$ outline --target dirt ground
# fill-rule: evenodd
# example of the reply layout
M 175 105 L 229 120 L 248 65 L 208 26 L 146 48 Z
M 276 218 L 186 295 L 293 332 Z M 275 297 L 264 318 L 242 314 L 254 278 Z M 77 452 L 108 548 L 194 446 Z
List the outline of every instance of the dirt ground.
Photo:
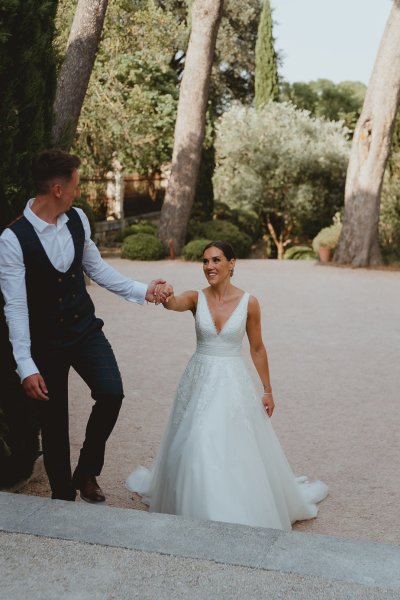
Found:
M 234 283 L 258 297 L 262 307 L 264 340 L 269 354 L 272 381 L 277 408 L 273 418 L 273 424 L 295 473 L 322 479 L 330 486 L 330 495 L 321 505 L 317 519 L 297 524 L 296 530 L 400 544 L 400 515 L 398 466 L 400 454 L 400 371 L 398 367 L 400 344 L 400 321 L 399 316 L 400 272 L 343 269 L 319 266 L 310 261 L 241 260 L 237 264 Z M 124 486 L 125 477 L 138 465 L 150 466 L 155 455 L 180 376 L 195 347 L 193 316 L 189 313 L 173 313 L 152 305 L 140 306 L 126 302 L 92 283 L 89 288 L 99 316 L 105 320 L 105 331 L 115 351 L 122 373 L 126 395 L 117 425 L 108 443 L 105 467 L 99 480 L 111 506 L 146 509 Z M 173 283 L 177 292 L 206 286 L 201 265 L 174 261 L 144 263 L 112 258 L 108 261 L 123 273 L 145 283 L 160 275 Z M 90 392 L 76 374 L 70 373 L 70 426 L 73 467 L 77 459 L 91 405 Z M 19 493 L 48 496 L 50 491 L 44 475 L 22 488 Z M 244 353 L 256 378 L 245 343 Z

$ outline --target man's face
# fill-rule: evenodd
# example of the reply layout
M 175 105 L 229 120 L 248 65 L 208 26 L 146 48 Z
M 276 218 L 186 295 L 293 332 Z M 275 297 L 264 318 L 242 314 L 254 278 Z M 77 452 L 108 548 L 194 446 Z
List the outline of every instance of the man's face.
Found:
M 80 196 L 80 190 L 79 186 L 80 180 L 79 172 L 75 169 L 72 174 L 70 179 L 61 179 L 57 181 L 54 185 L 54 192 L 56 196 L 58 201 L 58 205 L 61 213 L 68 211 L 71 207 L 73 202 L 76 198 Z

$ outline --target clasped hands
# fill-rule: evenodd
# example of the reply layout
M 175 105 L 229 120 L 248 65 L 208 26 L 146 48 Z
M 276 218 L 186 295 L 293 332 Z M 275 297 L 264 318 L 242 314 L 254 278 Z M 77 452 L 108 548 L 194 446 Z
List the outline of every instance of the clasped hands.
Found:
M 145 297 L 146 301 L 153 303 L 157 305 L 161 303 L 163 304 L 167 302 L 169 298 L 173 295 L 173 289 L 172 285 L 167 282 L 163 279 L 157 279 L 152 281 L 151 281 L 148 287 L 147 292 Z

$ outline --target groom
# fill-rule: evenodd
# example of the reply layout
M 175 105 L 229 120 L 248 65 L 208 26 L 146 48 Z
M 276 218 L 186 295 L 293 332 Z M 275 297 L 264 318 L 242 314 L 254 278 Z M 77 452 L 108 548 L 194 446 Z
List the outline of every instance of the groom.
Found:
M 49 478 L 53 499 L 74 500 L 78 489 L 84 500 L 95 503 L 104 501 L 105 497 L 96 479 L 103 467 L 106 442 L 116 422 L 124 395 L 120 372 L 112 349 L 102 331 L 103 321 L 95 316 L 94 306 L 85 286 L 84 272 L 99 285 L 132 302 L 143 304 L 145 300 L 155 302 L 156 285 L 158 294 L 166 281 L 159 279 L 147 285 L 127 278 L 103 261 L 97 248 L 90 238 L 89 222 L 83 211 L 72 207 L 73 200 L 79 196 L 79 158 L 60 150 L 47 150 L 38 157 L 33 167 L 33 178 L 37 195 L 28 202 L 22 216 L 4 230 L 0 238 L 0 283 L 5 302 L 5 312 L 18 373 L 25 393 L 32 399 L 41 426 L 44 463 Z M 71 475 L 68 415 L 68 373 L 72 366 L 90 388 L 94 404 L 87 425 L 85 438 L 75 472 Z M 161 292 L 157 298 L 157 303 L 166 299 L 168 292 Z

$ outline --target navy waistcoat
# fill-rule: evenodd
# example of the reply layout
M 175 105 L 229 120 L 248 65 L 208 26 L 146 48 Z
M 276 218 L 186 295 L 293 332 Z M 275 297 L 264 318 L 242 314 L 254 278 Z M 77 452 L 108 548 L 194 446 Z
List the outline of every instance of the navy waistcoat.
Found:
M 93 330 L 102 326 L 103 322 L 95 317 L 93 303 L 86 289 L 82 264 L 85 235 L 83 224 L 76 210 L 71 209 L 65 213 L 69 218 L 67 225 L 73 239 L 75 254 L 72 264 L 65 273 L 58 271 L 53 265 L 48 257 L 32 224 L 23 216 L 9 226 L 17 237 L 22 249 L 26 271 L 25 275 L 27 294 L 32 355 L 36 349 L 46 348 L 46 349 L 66 347 L 78 342 L 80 338 Z

